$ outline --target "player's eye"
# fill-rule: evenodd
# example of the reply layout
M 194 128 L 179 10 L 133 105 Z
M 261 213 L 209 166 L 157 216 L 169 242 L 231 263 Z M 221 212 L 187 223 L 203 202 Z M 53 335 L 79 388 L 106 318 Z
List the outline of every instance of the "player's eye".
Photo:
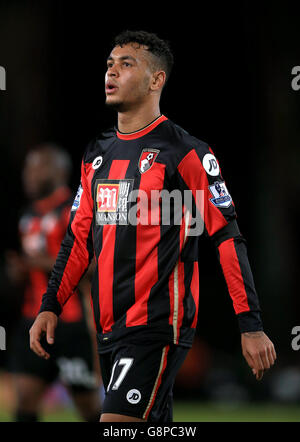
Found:
M 123 65 L 127 67 L 132 66 L 131 64 L 127 62 L 123 62 Z

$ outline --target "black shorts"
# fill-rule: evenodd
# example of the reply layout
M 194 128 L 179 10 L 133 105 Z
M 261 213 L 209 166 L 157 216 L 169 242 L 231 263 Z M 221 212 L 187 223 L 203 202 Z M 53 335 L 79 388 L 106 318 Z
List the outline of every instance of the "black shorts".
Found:
M 94 390 L 97 385 L 97 379 L 94 368 L 94 357 L 92 340 L 86 324 L 84 321 L 73 323 L 65 323 L 59 320 L 58 325 L 55 331 L 55 343 L 52 345 L 47 344 L 45 336 L 41 340 L 41 346 L 50 354 L 50 358 L 46 360 L 38 356 L 30 349 L 29 338 L 29 331 L 34 321 L 25 318 L 20 321 L 9 346 L 7 350 L 9 353 L 8 364 L 8 368 L 12 373 L 25 374 L 36 376 L 48 383 L 59 380 L 74 392 Z
M 103 382 L 105 390 L 105 397 L 101 413 L 110 413 L 121 414 L 145 419 L 150 422 L 173 422 L 173 395 L 172 390 L 176 375 L 184 360 L 189 349 L 178 345 L 157 343 L 137 344 L 119 344 L 110 352 L 99 355 Z

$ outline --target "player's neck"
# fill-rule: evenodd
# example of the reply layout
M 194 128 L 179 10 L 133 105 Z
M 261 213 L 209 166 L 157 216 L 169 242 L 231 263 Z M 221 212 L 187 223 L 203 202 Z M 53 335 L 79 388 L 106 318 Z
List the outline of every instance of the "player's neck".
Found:
M 125 112 L 118 112 L 118 128 L 119 132 L 126 133 L 134 132 L 139 130 L 149 124 L 161 115 L 159 106 L 148 109 L 139 109 L 129 110 Z

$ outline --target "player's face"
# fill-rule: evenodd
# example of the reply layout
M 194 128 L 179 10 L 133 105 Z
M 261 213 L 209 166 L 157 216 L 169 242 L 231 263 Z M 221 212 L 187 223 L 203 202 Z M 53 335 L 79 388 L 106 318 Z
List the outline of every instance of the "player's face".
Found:
M 124 47 L 117 46 L 113 49 L 107 61 L 107 71 L 105 77 L 105 82 L 106 104 L 114 107 L 119 111 L 126 111 L 140 105 L 148 99 L 150 91 L 150 84 L 152 76 L 152 72 L 150 66 L 150 57 L 145 48 L 133 43 L 122 46 Z
M 24 190 L 27 196 L 31 199 L 37 199 L 45 196 L 53 190 L 54 186 L 55 174 L 55 170 L 53 166 L 53 162 L 49 156 L 42 152 L 37 151 L 33 151 L 28 154 L 24 165 L 23 174 L 23 180 Z

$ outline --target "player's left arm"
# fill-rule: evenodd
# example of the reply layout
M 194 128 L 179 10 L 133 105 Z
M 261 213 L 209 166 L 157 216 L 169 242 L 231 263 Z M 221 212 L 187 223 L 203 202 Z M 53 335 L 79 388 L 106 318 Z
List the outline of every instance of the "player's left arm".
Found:
M 263 325 L 260 313 L 261 311 L 247 252 L 246 241 L 240 232 L 236 221 L 232 220 L 224 227 L 219 230 L 211 237 L 215 244 L 227 287 L 233 302 L 234 309 L 237 316 L 241 335 L 242 352 L 246 360 L 257 380 L 261 379 L 265 370 L 269 369 L 274 364 L 276 357 L 275 349 L 273 344 L 263 331 Z
M 261 311 L 252 273 L 247 254 L 246 242 L 240 232 L 236 219 L 235 207 L 221 173 L 219 164 L 211 149 L 203 143 L 188 152 L 186 156 L 182 159 L 177 168 L 184 187 L 192 191 L 195 203 L 199 206 L 199 199 L 196 192 L 201 191 L 202 206 L 198 208 L 203 218 L 206 233 L 213 240 L 217 250 L 218 256 L 235 312 L 237 316 L 241 335 L 242 352 L 246 360 L 257 380 L 261 379 L 264 371 L 270 368 L 274 363 L 276 356 L 274 345 L 264 332 L 260 312 Z

